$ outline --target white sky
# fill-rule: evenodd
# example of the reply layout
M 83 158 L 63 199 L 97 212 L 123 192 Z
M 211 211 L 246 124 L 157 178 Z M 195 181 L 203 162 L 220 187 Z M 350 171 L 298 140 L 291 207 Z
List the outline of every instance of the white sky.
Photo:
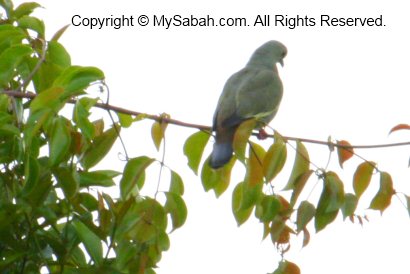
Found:
M 409 41 L 408 1 L 232 1 L 143 1 L 78 1 L 39 1 L 46 8 L 35 13 L 45 20 L 48 39 L 59 28 L 70 23 L 73 15 L 78 14 L 83 17 L 138 16 L 144 14 L 150 17 L 164 15 L 228 17 L 245 17 L 250 21 L 260 14 L 314 17 L 318 23 L 321 13 L 337 17 L 383 17 L 384 27 L 298 27 L 292 30 L 286 27 L 172 27 L 167 30 L 160 27 L 132 27 L 116 30 L 109 28 L 91 30 L 84 27 L 70 27 L 61 40 L 70 53 L 74 64 L 96 66 L 104 70 L 111 92 L 110 103 L 134 110 L 154 114 L 165 112 L 177 120 L 210 125 L 216 102 L 227 78 L 245 65 L 253 51 L 264 42 L 274 39 L 283 42 L 288 48 L 285 66 L 280 72 L 285 88 L 283 100 L 278 114 L 271 125 L 284 135 L 325 140 L 330 135 L 335 139 L 345 139 L 354 144 L 370 144 L 403 141 L 410 136 L 406 131 L 387 136 L 388 131 L 397 123 L 410 123 L 409 90 L 410 39 Z M 261 243 L 262 225 L 253 219 L 238 229 L 231 211 L 231 193 L 234 185 L 241 180 L 243 170 L 235 168 L 230 189 L 218 200 L 213 194 L 204 192 L 199 179 L 188 169 L 182 150 L 183 141 L 195 131 L 170 125 L 168 129 L 166 163 L 182 175 L 186 188 L 185 200 L 189 210 L 187 223 L 171 235 L 171 249 L 163 254 L 157 273 L 198 273 L 266 273 L 274 270 L 280 258 L 269 239 Z M 372 219 L 363 227 L 342 221 L 341 217 L 324 231 L 316 234 L 311 226 L 312 238 L 309 246 L 301 250 L 301 237 L 292 242 L 292 249 L 285 258 L 298 264 L 304 274 L 340 273 L 409 273 L 408 247 L 410 242 L 409 216 L 396 197 L 381 219 L 378 213 L 366 210 L 370 200 L 379 187 L 377 175 L 359 208 Z M 367 159 L 378 162 L 380 169 L 391 172 L 397 190 L 410 194 L 408 160 L 410 155 L 408 147 L 358 152 Z M 122 133 L 131 156 L 148 155 L 158 157 L 150 138 L 150 122 L 143 121 Z M 328 152 L 325 147 L 307 145 L 312 159 L 318 165 L 325 166 Z M 347 191 L 351 192 L 351 179 L 359 160 L 346 162 L 342 178 L 345 182 Z M 289 147 L 288 162 L 285 170 L 276 181 L 279 189 L 285 183 L 291 167 L 294 154 Z M 106 167 L 122 169 L 122 164 L 116 155 L 121 149 L 118 145 Z M 152 174 L 146 183 L 148 192 L 157 179 L 154 167 Z M 313 198 L 321 192 L 320 184 L 315 188 Z M 311 190 L 316 181 L 312 180 L 306 188 Z M 338 172 L 337 164 L 330 166 Z

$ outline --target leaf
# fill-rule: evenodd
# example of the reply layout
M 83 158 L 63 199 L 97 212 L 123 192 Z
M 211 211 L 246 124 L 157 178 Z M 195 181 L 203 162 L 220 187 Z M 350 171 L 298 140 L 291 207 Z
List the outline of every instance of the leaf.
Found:
M 313 170 L 308 170 L 308 171 L 300 175 L 294 182 L 294 187 L 290 201 L 290 203 L 292 207 L 296 204 L 297 200 L 308 180 L 313 172 Z
M 401 130 L 410 130 L 410 125 L 406 124 L 399 124 L 395 126 L 389 131 L 389 135 L 390 134 L 396 131 Z
M 344 140 L 340 140 L 342 141 L 337 141 L 337 145 L 338 145 L 337 149 L 340 167 L 343 168 L 343 163 L 349 159 L 354 155 L 353 149 L 351 148 L 341 147 L 339 146 L 349 146 L 351 147 L 351 144 L 348 142 Z
M 25 15 L 26 16 L 23 16 L 17 20 L 18 26 L 24 29 L 29 29 L 34 31 L 38 33 L 39 37 L 44 38 L 45 34 L 45 26 L 43 21 L 35 17 L 33 17 Z
M 302 247 L 303 247 L 307 246 L 310 241 L 310 234 L 307 228 L 304 228 L 303 231 L 303 242 Z
M 184 153 L 188 160 L 188 165 L 195 174 L 198 175 L 198 169 L 203 153 L 205 147 L 208 142 L 210 134 L 206 132 L 200 131 L 198 131 L 190 136 L 185 142 L 183 149 Z
M 403 196 L 405 196 L 407 209 L 409 215 L 410 217 L 410 196 L 406 195 Z
M 17 19 L 25 15 L 28 15 L 32 13 L 34 9 L 35 9 L 42 6 L 41 5 L 35 2 L 25 2 L 27 3 L 23 3 L 16 8 L 13 12 L 13 16 L 12 17 Z
M 249 119 L 239 125 L 235 132 L 233 142 L 233 149 L 238 159 L 239 160 L 244 163 L 245 161 L 245 156 L 246 146 L 249 138 L 252 133 L 252 132 L 256 125 L 256 120 L 254 119 Z
M 258 219 L 262 222 L 266 222 L 273 221 L 273 220 L 278 213 L 281 207 L 281 203 L 279 199 L 278 199 L 276 195 L 264 195 L 260 202 L 256 205 L 255 214 Z
M 376 164 L 373 162 L 368 162 L 366 161 L 359 165 L 356 170 L 354 174 L 353 181 L 353 187 L 356 195 L 358 199 L 360 198 L 363 193 L 367 188 L 369 186 L 374 169 Z
M 21 44 L 23 39 L 27 36 L 25 32 L 21 29 L 17 27 L 11 25 L 3 24 L 4 25 L 0 25 L 0 53 L 2 53 L 5 49 L 9 48 L 14 45 L 19 44 Z
M 236 185 L 233 191 L 232 196 L 232 210 L 236 221 L 238 225 L 239 226 L 243 224 L 250 216 L 252 212 L 253 208 L 254 207 L 250 207 L 246 209 L 241 209 L 242 200 L 243 192 L 243 187 L 244 183 L 242 182 Z
M 96 265 L 100 265 L 103 261 L 103 251 L 101 243 L 101 241 L 98 236 L 83 223 L 80 221 L 75 221 L 73 222 L 72 222 L 74 226 L 78 236 L 83 244 L 88 253 Z
M 271 274 L 300 274 L 301 272 L 299 268 L 296 264 L 293 263 L 288 261 L 282 261 L 281 263 L 280 261 L 278 268 Z
M 50 109 L 54 111 L 55 112 L 57 112 L 62 108 L 63 104 L 61 98 L 64 91 L 62 88 L 54 87 L 42 92 L 34 98 L 30 105 L 30 109 L 31 113 L 46 109 Z
M 290 240 L 290 233 L 294 233 L 291 228 L 286 225 L 285 220 L 279 217 L 275 218 L 271 225 L 271 232 L 270 230 L 271 239 L 272 243 L 277 244 L 288 244 Z
M 33 51 L 31 47 L 25 45 L 17 44 L 19 45 L 12 46 L 3 51 L 0 55 L 0 87 L 6 86 L 8 82 L 10 82 L 14 76 L 16 67 L 20 64 L 24 57 L 30 55 Z
M 202 167 L 201 174 L 201 181 L 205 191 L 209 191 L 209 190 L 213 189 L 217 197 L 223 194 L 229 185 L 231 176 L 231 172 L 235 162 L 235 156 L 225 165 L 221 168 L 215 170 L 210 167 L 209 162 L 210 157 L 208 157 L 204 163 Z
M 172 231 L 180 227 L 185 223 L 187 216 L 187 208 L 181 196 L 171 192 L 165 192 L 166 198 L 167 199 L 164 208 L 166 212 L 170 213 L 171 217 L 172 225 L 173 226 Z
M 73 120 L 81 131 L 86 139 L 89 140 L 93 139 L 95 136 L 95 129 L 94 125 L 89 119 L 90 112 L 89 111 L 93 105 L 94 107 L 95 103 L 99 100 L 95 98 L 91 98 L 83 97 L 76 102 L 73 113 Z
M 264 176 L 262 162 L 265 156 L 265 152 L 263 148 L 259 145 L 255 143 L 251 142 L 250 141 L 249 152 L 249 158 L 246 164 L 246 170 L 247 170 L 245 179 L 246 183 L 250 185 L 251 186 L 255 186 L 260 184 L 263 183 Z
M 69 54 L 63 45 L 62 45 L 56 41 L 49 41 L 47 45 L 47 50 L 46 59 L 47 63 L 51 63 L 57 66 L 62 69 L 64 69 L 70 66 L 71 66 L 71 58 Z
M 146 156 L 139 156 L 141 157 L 134 158 L 128 161 L 124 169 L 123 175 L 120 181 L 120 191 L 122 200 L 127 200 L 130 195 L 132 196 L 136 195 L 143 186 L 144 181 L 141 179 L 145 178 L 145 169 L 155 160 Z
M 58 117 L 54 119 L 52 129 L 50 133 L 49 150 L 49 165 L 54 166 L 62 162 L 66 158 L 69 151 L 70 146 L 71 142 L 70 125 L 68 120 L 62 117 Z
M 63 71 L 54 81 L 53 86 L 58 87 L 63 87 L 65 91 L 64 98 L 68 98 L 82 93 L 84 89 L 85 89 L 92 83 L 99 80 L 103 80 L 104 76 L 103 72 L 99 69 L 95 67 L 70 66 Z
M 69 23 L 68 25 L 66 25 L 57 31 L 53 36 L 50 41 L 50 42 L 54 41 L 58 41 L 61 36 L 63 35 L 66 30 L 70 25 Z
M 385 172 L 380 172 L 380 186 L 379 190 L 376 195 L 372 200 L 370 206 L 370 208 L 375 210 L 379 210 L 382 214 L 385 209 L 390 205 L 393 194 L 395 194 L 395 190 L 393 188 L 393 182 L 391 177 L 389 173 Z
M 131 115 L 118 112 L 117 113 L 119 120 L 120 123 L 123 128 L 127 128 L 131 126 L 133 122 L 133 119 Z
M 85 152 L 81 160 L 82 165 L 86 170 L 94 166 L 102 160 L 110 150 L 118 136 L 120 128 L 115 125 L 95 138 L 92 143 Z M 115 128 L 113 127 L 117 127 L 117 129 Z
M 339 209 L 343 206 L 344 200 L 344 194 L 343 183 L 339 178 L 336 173 L 330 171 L 325 174 L 324 187 L 317 206 L 315 217 L 315 227 L 317 232 L 323 229 L 329 224 L 334 221 L 338 213 Z
M 357 206 L 358 202 L 358 197 L 351 193 L 348 193 L 345 195 L 343 207 L 341 208 L 342 210 L 344 220 L 345 219 L 348 217 L 353 216 Z
M 113 178 L 121 174 L 122 173 L 112 170 L 98 170 L 96 171 L 89 172 L 83 171 L 85 172 L 80 172 L 77 174 L 80 188 L 86 188 L 94 186 L 110 187 L 115 185 Z
M 299 177 L 309 171 L 310 161 L 308 152 L 302 142 L 298 141 L 297 140 L 296 154 L 294 163 L 290 177 L 288 182 L 284 189 L 285 190 L 290 190 L 295 188 L 296 181 L 300 178 Z
M 169 192 L 182 196 L 184 193 L 184 185 L 182 179 L 179 174 L 174 171 L 171 171 L 171 180 L 169 190 Z
M 73 198 L 77 193 L 79 189 L 79 183 L 76 179 L 71 168 L 65 167 L 57 167 L 53 172 L 56 178 L 59 185 L 63 191 L 66 198 L 69 199 Z
M 274 144 L 269 148 L 263 160 L 263 169 L 264 175 L 267 181 L 269 182 L 273 180 L 282 169 L 286 161 L 287 155 L 286 145 L 280 137 L 275 139 L 276 140 Z
M 164 138 L 165 131 L 168 124 L 164 122 L 159 123 L 158 121 L 154 122 L 151 129 L 151 133 L 152 139 L 157 150 L 159 150 L 160 146 L 161 143 Z M 165 115 L 165 117 L 169 117 L 169 115 Z
M 307 201 L 302 201 L 298 208 L 297 213 L 296 226 L 297 224 L 297 230 L 298 234 L 301 231 L 305 230 L 307 225 L 312 219 L 315 215 L 316 211 L 314 205 Z

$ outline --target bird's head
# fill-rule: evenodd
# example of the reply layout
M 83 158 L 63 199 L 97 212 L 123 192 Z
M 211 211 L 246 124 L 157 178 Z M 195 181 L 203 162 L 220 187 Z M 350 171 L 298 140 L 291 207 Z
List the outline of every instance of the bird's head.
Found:
M 257 49 L 253 54 L 248 64 L 253 65 L 261 65 L 269 67 L 275 67 L 276 63 L 280 63 L 282 66 L 284 65 L 283 60 L 287 54 L 287 49 L 282 43 L 278 41 L 273 40 L 265 43 Z

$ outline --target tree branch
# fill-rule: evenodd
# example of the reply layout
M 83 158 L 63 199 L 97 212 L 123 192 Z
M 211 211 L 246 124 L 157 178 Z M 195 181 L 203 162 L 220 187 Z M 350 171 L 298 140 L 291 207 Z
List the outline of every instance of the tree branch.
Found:
M 120 107 L 107 104 L 103 103 L 97 103 L 93 106 L 101 109 L 114 111 L 119 113 L 137 116 L 141 115 L 148 119 L 154 120 L 158 122 L 163 122 L 175 125 L 189 128 L 193 128 L 205 131 L 211 131 L 211 127 L 199 124 L 189 123 L 174 119 L 170 118 L 163 117 L 156 115 L 148 114 L 127 109 Z M 405 146 L 410 145 L 410 141 L 404 142 L 392 143 L 369 145 L 344 145 L 332 142 L 326 141 L 287 136 L 282 136 L 285 140 L 292 141 L 298 141 L 302 142 L 328 146 L 349 149 L 366 149 L 383 148 L 401 146 Z M 34 99 L 37 95 L 35 93 L 29 92 L 23 93 L 18 91 L 10 90 L 5 90 L 0 92 L 9 96 L 16 98 Z M 68 102 L 74 104 L 78 101 L 75 99 L 70 99 Z M 268 137 L 273 137 L 273 135 L 268 135 Z

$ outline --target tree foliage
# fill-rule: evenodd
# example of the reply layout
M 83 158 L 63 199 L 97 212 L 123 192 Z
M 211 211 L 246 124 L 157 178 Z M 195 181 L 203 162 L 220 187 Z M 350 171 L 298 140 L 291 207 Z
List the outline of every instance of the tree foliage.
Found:
M 120 135 L 121 130 L 144 118 L 154 118 L 148 115 L 138 115 L 122 110 L 115 111 L 119 121 L 107 126 L 103 119 L 91 120 L 90 114 L 101 101 L 87 92 L 88 88 L 96 83 L 104 88 L 104 73 L 98 68 L 72 65 L 69 53 L 58 40 L 68 27 L 64 27 L 46 42 L 44 22 L 30 14 L 41 5 L 30 1 L 15 8 L 10 0 L 0 0 L 4 15 L 0 19 L 0 269 L 1 273 L 39 273 L 44 270 L 53 273 L 154 273 L 162 253 L 170 248 L 169 233 L 184 225 L 188 210 L 183 199 L 184 189 L 183 179 L 175 170 L 168 170 L 170 177 L 169 189 L 163 193 L 163 202 L 157 199 L 158 190 L 153 197 L 142 195 L 147 171 L 153 164 L 159 163 L 161 170 L 166 168 L 163 162 L 145 155 L 128 159 L 123 171 L 99 169 L 98 164 L 105 159 Z M 239 226 L 253 216 L 260 221 L 264 239 L 269 237 L 283 256 L 289 248 L 293 237 L 303 233 L 303 247 L 309 243 L 312 225 L 317 232 L 329 227 L 340 213 L 344 219 L 363 221 L 355 211 L 373 177 L 379 177 L 379 190 L 372 198 L 367 208 L 382 212 L 389 206 L 395 191 L 392 176 L 386 171 L 379 170 L 375 162 L 364 160 L 358 165 L 351 182 L 343 182 L 336 170 L 321 168 L 312 163 L 304 140 L 293 141 L 275 132 L 267 149 L 249 140 L 256 122 L 251 119 L 240 126 L 233 139 L 235 155 L 227 165 L 217 170 L 211 169 L 204 151 L 210 141 L 210 132 L 202 127 L 186 139 L 183 151 L 188 160 L 188 166 L 201 180 L 205 191 L 213 190 L 218 198 L 228 189 L 235 166 L 242 165 L 245 170 L 244 178 L 236 184 L 232 193 L 232 212 Z M 154 119 L 151 134 L 155 147 L 160 150 L 166 135 L 166 129 L 171 119 L 165 114 Z M 336 142 L 328 141 L 329 153 L 337 153 L 340 167 L 356 154 L 349 142 L 341 140 Z M 284 259 L 273 273 L 300 274 L 298 266 Z M 308 183 L 316 180 L 322 187 L 318 198 L 302 195 Z M 276 179 L 289 161 L 293 166 L 283 189 L 278 189 Z M 109 196 L 108 188 L 118 188 L 119 197 Z M 409 129 L 409 125 L 397 125 L 392 131 Z M 354 193 L 345 192 L 346 185 L 351 184 Z M 70 109 L 72 116 L 62 115 L 63 110 Z M 294 160 L 287 156 L 289 150 L 294 151 Z M 408 205 L 410 198 L 405 196 Z

